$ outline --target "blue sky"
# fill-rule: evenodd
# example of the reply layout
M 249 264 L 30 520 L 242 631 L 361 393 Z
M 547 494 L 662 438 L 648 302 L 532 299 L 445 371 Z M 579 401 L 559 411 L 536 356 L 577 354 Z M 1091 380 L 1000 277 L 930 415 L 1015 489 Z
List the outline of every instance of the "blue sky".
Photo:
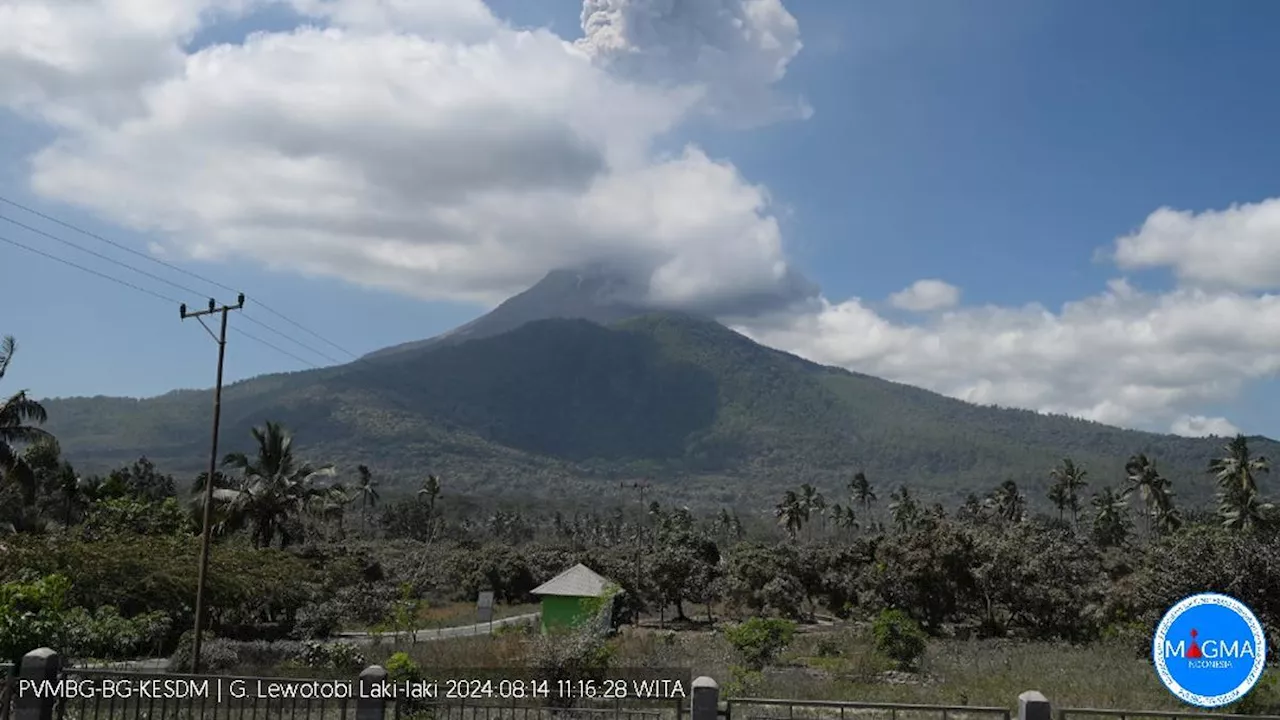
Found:
M 1279 317 L 1269 294 L 1280 281 L 1280 226 L 1268 201 L 1280 186 L 1280 146 L 1272 141 L 1280 106 L 1270 86 L 1280 5 L 1176 0 L 1125 2 L 815 2 L 786 2 L 802 43 L 780 80 L 670 66 L 600 70 L 619 87 L 557 120 L 578 128 L 599 127 L 610 102 L 628 103 L 627 88 L 701 83 L 713 89 L 701 110 L 672 101 L 670 116 L 643 122 L 621 118 L 598 145 L 621 154 L 640 136 L 654 168 L 690 143 L 736 173 L 740 186 L 766 188 L 771 205 L 742 220 L 740 203 L 710 199 L 687 237 L 704 238 L 730 227 L 707 251 L 748 258 L 737 244 L 775 218 L 786 262 L 821 287 L 821 302 L 779 317 L 735 321 L 754 338 L 807 356 L 978 401 L 1062 411 L 1149 430 L 1236 429 L 1280 437 L 1272 405 L 1280 342 L 1252 337 Z M 255 298 L 355 354 L 433 335 L 472 318 L 519 281 L 520 255 L 499 273 L 442 264 L 422 273 L 419 293 L 411 261 L 370 262 L 344 278 L 345 256 L 309 267 L 289 260 L 328 212 L 295 203 L 290 250 L 266 250 L 263 221 L 231 233 L 204 223 L 212 204 L 178 208 L 198 191 L 222 200 L 235 192 L 214 184 L 224 172 L 174 156 L 163 172 L 165 142 L 226 143 L 228 158 L 253 128 L 229 130 L 229 121 L 174 129 L 155 111 L 104 109 L 102 98 L 76 94 L 72 69 L 43 89 L 33 80 L 0 115 L 0 194 L 142 251 L 162 243 L 171 262 L 249 293 L 249 314 L 338 359 L 347 355 L 252 306 Z M 21 350 L 5 386 L 30 388 L 36 395 L 149 395 L 212 383 L 215 348 L 205 333 L 164 302 L 0 243 L 0 265 L 9 300 L 0 306 L 0 332 L 17 336 Z M 191 55 L 238 48 L 254 30 L 287 36 L 302 15 L 277 6 L 214 24 L 176 27 L 169 45 Z M 517 28 L 545 28 L 569 42 L 583 37 L 578 8 L 563 2 L 489 2 L 497 17 Z M 393 18 L 365 33 L 411 37 L 448 47 L 464 46 L 497 31 L 453 18 Z M 228 353 L 229 379 L 305 367 L 293 358 L 233 334 Z M 803 97 L 813 116 L 776 118 L 741 127 L 716 120 L 761 89 L 778 102 Z M 251 90 L 214 78 L 190 96 L 223 103 L 212 118 L 246 118 L 260 108 Z M 123 278 L 128 272 L 2 221 L 0 235 Z M 908 309 L 891 304 L 889 296 L 927 278 L 958 288 L 958 300 Z M 7 206 L 1 214 L 141 267 L 146 262 Z M 1230 271 L 1201 273 L 1179 259 L 1217 247 L 1258 276 L 1244 281 Z M 650 18 L 656 31 L 632 44 L 691 42 L 677 25 L 711 19 Z M 286 189 L 321 208 L 341 205 L 341 181 Z M 6 44 L 0 29 L 0 90 L 33 61 Z M 161 179 L 176 169 L 208 183 L 165 200 Z M 319 365 L 330 361 L 254 325 L 242 328 Z M 1188 213 L 1175 226 L 1144 224 L 1162 206 Z M 140 140 L 129 129 L 140 113 L 166 134 Z M 216 262 L 184 254 L 200 243 L 225 250 Z M 1121 236 L 1133 236 L 1128 261 L 1106 258 Z M 255 136 L 247 148 L 284 142 L 288 128 Z M 157 77 L 119 88 L 119 98 L 141 97 Z M 200 282 L 153 265 L 145 268 L 206 293 Z M 356 31 L 348 18 L 312 16 L 311 22 Z M 768 49 L 734 45 L 747 68 Z M 1238 325 L 1196 330 L 1197 318 L 1220 317 Z M 32 158 L 55 142 L 64 148 L 39 168 Z M 502 243 L 502 235 L 476 229 L 467 241 Z M 743 286 L 758 282 L 757 266 L 743 260 Z M 128 279 L 170 296 L 175 289 L 135 276 Z M 302 83 L 309 79 L 264 70 L 262 78 Z M 650 241 L 623 227 L 618 245 Z M 568 60 L 529 55 L 557 72 Z M 155 147 L 157 158 L 112 153 Z M 636 100 L 636 117 L 660 102 Z M 321 43 L 295 52 L 328 52 Z

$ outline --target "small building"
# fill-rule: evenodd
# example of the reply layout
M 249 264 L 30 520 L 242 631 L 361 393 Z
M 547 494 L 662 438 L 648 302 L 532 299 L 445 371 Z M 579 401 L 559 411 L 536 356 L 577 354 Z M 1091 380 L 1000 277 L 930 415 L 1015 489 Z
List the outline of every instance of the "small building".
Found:
M 618 586 L 581 563 L 560 574 L 533 590 L 532 594 L 541 598 L 541 628 L 544 633 L 550 630 L 580 627 L 600 617 L 605 605 L 611 606 Z M 607 622 L 612 612 L 603 615 Z

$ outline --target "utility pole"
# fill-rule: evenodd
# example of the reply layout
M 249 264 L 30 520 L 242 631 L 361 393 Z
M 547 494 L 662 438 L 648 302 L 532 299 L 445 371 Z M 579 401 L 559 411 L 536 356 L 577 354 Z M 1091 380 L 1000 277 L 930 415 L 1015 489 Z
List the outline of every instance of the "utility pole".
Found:
M 198 572 L 194 635 L 192 651 L 192 674 L 198 674 L 200 670 L 202 635 L 204 628 L 206 582 L 210 554 L 213 495 L 217 465 L 218 441 L 227 325 L 229 311 L 244 308 L 245 296 L 241 292 L 236 305 L 218 307 L 214 299 L 210 299 L 207 310 L 188 312 L 185 303 L 180 306 L 180 319 L 196 318 L 206 330 L 213 334 L 199 317 L 217 313 L 221 313 L 221 326 L 219 335 L 215 337 L 218 347 L 217 377 L 215 386 L 211 448 L 208 474 L 205 481 L 200 564 Z
M 644 520 L 647 509 L 644 503 L 644 495 L 649 486 L 648 482 L 636 482 L 632 484 L 632 489 L 638 490 L 641 512 L 640 518 L 637 523 L 637 536 L 635 562 L 635 590 L 638 595 L 641 591 L 642 583 L 641 563 L 643 539 Z

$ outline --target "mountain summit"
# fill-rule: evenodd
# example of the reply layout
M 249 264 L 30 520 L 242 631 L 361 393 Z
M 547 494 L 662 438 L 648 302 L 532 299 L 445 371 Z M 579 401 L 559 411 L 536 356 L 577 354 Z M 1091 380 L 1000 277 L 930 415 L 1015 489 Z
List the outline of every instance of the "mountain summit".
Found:
M 646 290 L 624 274 L 597 265 L 585 268 L 553 270 L 535 285 L 503 302 L 487 314 L 436 337 L 383 348 L 366 355 L 366 359 L 384 357 L 406 351 L 455 345 L 470 340 L 495 336 L 515 329 L 530 322 L 552 319 L 580 319 L 606 325 L 639 316 L 648 312 L 642 305 Z

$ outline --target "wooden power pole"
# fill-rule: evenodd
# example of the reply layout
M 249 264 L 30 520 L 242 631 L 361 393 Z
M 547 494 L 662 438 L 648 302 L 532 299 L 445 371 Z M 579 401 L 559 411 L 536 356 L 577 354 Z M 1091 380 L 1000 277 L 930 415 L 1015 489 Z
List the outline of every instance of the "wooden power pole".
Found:
M 221 314 L 220 333 L 215 338 L 218 345 L 217 377 L 215 385 L 211 448 L 208 474 L 205 480 L 200 564 L 198 572 L 191 674 L 198 674 L 200 670 L 202 639 L 205 622 L 205 604 L 206 582 L 210 554 L 213 493 L 217 468 L 217 457 L 227 324 L 229 311 L 242 309 L 246 298 L 241 292 L 236 305 L 218 307 L 213 299 L 209 300 L 208 309 L 189 313 L 185 304 L 180 305 L 180 319 L 196 318 L 217 313 Z M 200 320 L 201 324 L 212 336 L 212 331 Z

